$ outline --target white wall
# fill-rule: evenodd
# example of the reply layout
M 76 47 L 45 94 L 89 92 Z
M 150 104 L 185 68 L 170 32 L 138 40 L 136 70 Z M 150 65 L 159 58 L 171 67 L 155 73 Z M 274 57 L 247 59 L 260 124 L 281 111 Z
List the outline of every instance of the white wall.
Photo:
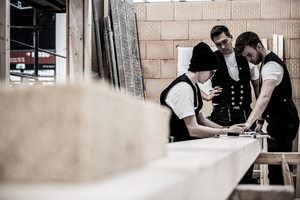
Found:
M 66 56 L 66 14 L 64 13 L 59 13 L 61 14 L 56 14 L 56 53 L 63 56 Z M 59 84 L 65 84 L 67 79 L 66 70 L 66 59 L 60 57 L 56 57 L 56 83 Z

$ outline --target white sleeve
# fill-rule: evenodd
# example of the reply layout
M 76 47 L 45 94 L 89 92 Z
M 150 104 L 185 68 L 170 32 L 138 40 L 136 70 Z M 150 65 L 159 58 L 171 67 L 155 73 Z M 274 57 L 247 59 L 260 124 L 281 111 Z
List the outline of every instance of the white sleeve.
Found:
M 193 90 L 189 84 L 184 82 L 179 82 L 171 88 L 166 98 L 166 103 L 171 107 L 174 112 L 179 118 L 179 119 L 186 118 L 184 117 L 195 115 L 194 104 L 194 94 Z
M 253 80 L 257 80 L 259 77 L 259 72 L 257 66 L 249 62 L 248 62 L 250 70 L 250 79 Z
M 276 82 L 276 86 L 279 85 L 282 80 L 284 72 L 283 67 L 278 63 L 274 61 L 269 61 L 271 62 L 267 62 L 263 67 L 261 71 L 262 81 L 269 80 L 275 80 Z

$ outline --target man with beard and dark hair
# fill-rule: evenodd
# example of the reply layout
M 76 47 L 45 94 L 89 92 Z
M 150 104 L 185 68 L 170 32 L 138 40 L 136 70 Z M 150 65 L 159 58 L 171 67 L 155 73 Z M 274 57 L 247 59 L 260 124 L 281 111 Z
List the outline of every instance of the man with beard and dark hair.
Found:
M 295 137 L 299 127 L 299 119 L 297 110 L 292 99 L 292 90 L 290 77 L 286 66 L 282 60 L 274 53 L 264 48 L 257 34 L 253 32 L 244 32 L 238 36 L 235 46 L 235 51 L 245 57 L 250 62 L 254 64 L 262 63 L 260 69 L 260 79 L 259 87 L 260 93 L 252 112 L 251 113 L 245 124 L 245 128 L 249 128 L 256 120 L 263 122 L 265 118 L 268 123 L 267 132 L 272 138 L 268 140 L 268 152 L 291 152 L 292 148 L 292 143 Z M 280 165 L 269 165 L 269 172 L 268 177 L 270 181 L 270 184 L 284 184 Z

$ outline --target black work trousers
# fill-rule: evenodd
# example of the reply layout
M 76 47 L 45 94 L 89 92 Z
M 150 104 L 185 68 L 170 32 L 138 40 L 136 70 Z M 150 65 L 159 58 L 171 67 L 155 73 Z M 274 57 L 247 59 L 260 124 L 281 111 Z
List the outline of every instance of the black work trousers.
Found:
M 231 126 L 235 124 L 245 123 L 247 119 L 252 111 L 251 107 L 249 106 L 245 108 L 238 109 L 234 109 L 231 107 L 225 107 L 215 106 L 212 113 L 211 114 L 211 121 L 223 126 Z M 249 128 L 254 131 L 255 127 L 256 127 L 256 123 L 252 123 L 254 124 Z
M 268 152 L 291 152 L 292 150 L 292 143 L 295 137 L 299 127 L 299 121 L 289 122 L 284 118 L 281 116 L 269 122 L 267 129 L 268 134 L 274 139 L 268 139 Z M 281 165 L 268 165 L 268 167 L 269 171 L 268 176 L 270 183 L 270 185 L 284 185 L 283 177 L 282 172 Z

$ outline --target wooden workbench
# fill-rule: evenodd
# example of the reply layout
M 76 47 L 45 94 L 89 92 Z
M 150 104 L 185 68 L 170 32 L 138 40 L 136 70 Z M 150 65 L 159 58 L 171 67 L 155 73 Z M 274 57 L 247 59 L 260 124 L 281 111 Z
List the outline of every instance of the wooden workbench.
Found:
M 27 183 L 23 182 L 16 183 L 0 182 L 0 199 L 7 200 L 61 200 L 59 199 L 68 200 L 115 200 L 119 199 L 126 200 L 164 200 L 168 199 L 177 200 L 199 199 L 208 200 L 212 199 L 220 200 L 224 200 L 229 196 L 252 163 L 261 152 L 261 145 L 258 140 L 250 138 L 235 138 L 224 137 L 220 138 L 212 138 L 182 142 L 168 144 L 168 152 L 166 156 L 130 170 L 119 172 L 101 179 L 89 182 L 73 183 Z

